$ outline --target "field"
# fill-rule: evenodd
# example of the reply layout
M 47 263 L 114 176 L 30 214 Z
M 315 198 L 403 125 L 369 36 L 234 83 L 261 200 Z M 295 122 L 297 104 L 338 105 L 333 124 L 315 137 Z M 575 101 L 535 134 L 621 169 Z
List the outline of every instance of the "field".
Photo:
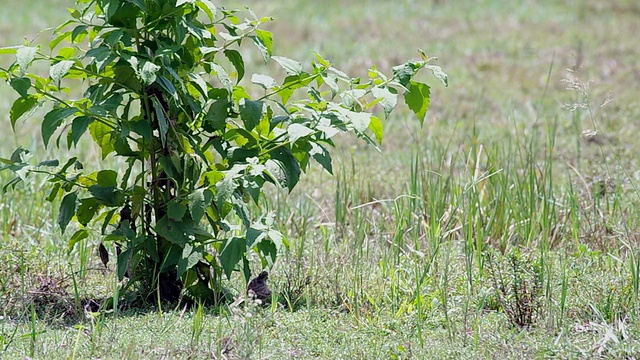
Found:
M 638 135 L 640 112 L 640 49 L 635 38 L 640 31 L 640 5 L 634 1 L 561 0 L 387 1 L 233 1 L 223 3 L 226 8 L 250 6 L 257 15 L 271 15 L 276 20 L 265 27 L 274 33 L 274 53 L 309 62 L 315 50 L 347 73 L 365 77 L 370 66 L 389 74 L 392 67 L 426 52 L 450 75 L 448 88 L 425 73 L 421 80 L 431 85 L 431 105 L 423 127 L 405 106 L 400 106 L 385 123 L 385 136 L 379 152 L 356 138 L 342 137 L 334 150 L 334 177 L 313 166 L 293 193 L 269 187 L 269 205 L 277 214 L 278 227 L 291 243 L 270 272 L 270 284 L 283 301 L 268 307 L 151 307 L 92 312 L 75 304 L 82 299 L 103 299 L 118 286 L 113 269 L 105 270 L 97 254 L 98 237 L 90 237 L 70 252 L 56 224 L 58 204 L 45 201 L 48 191 L 44 178 L 35 177 L 0 197 L 0 358 L 67 359 L 241 359 L 450 359 L 607 358 L 634 359 L 640 357 L 640 176 Z M 0 14 L 0 46 L 20 44 L 25 37 L 45 41 L 49 34 L 38 30 L 64 22 L 73 0 L 47 0 L 46 11 L 42 1 L 26 0 L 3 5 Z M 1 158 L 8 158 L 19 144 L 31 150 L 39 161 L 62 152 L 43 148 L 37 114 L 10 131 L 9 110 L 16 93 L 4 82 L 0 86 Z M 98 152 L 87 143 L 76 151 L 97 169 L 102 165 Z M 268 73 L 258 52 L 247 53 L 247 70 Z M 237 294 L 244 290 L 239 274 L 224 284 Z M 13 62 L 12 55 L 0 55 L 0 67 Z M 1 184 L 11 180 L 9 172 L 0 172 Z

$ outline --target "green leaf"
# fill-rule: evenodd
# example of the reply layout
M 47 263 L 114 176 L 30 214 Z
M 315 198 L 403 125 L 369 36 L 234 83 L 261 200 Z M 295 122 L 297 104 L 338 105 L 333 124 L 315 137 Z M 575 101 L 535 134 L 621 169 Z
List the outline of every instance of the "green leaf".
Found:
M 78 229 L 72 236 L 69 240 L 68 243 L 68 254 L 70 254 L 73 250 L 76 244 L 81 241 L 89 237 L 89 232 L 85 229 Z
M 82 34 L 86 34 L 87 33 L 86 29 L 89 27 L 86 25 L 78 25 L 80 26 L 76 26 L 72 32 L 71 37 L 71 42 L 74 42 L 78 36 Z
M 301 63 L 291 59 L 285 57 L 277 56 L 270 57 L 277 62 L 283 69 L 289 75 L 294 76 L 299 76 L 302 72 L 302 67 Z
M 74 192 L 68 194 L 62 199 L 57 220 L 63 235 L 65 231 L 68 224 L 74 215 L 75 214 L 76 206 L 77 194 Z
M 117 191 L 113 186 L 104 187 L 97 185 L 91 185 L 88 189 L 91 194 L 100 203 L 110 207 L 120 206 L 124 204 L 124 196 L 121 192 Z
M 309 154 L 327 171 L 331 174 L 333 174 L 332 169 L 332 160 L 329 153 L 325 148 L 320 145 L 316 143 L 310 142 L 312 149 Z
M 196 0 L 196 5 L 206 13 L 210 21 L 213 21 L 216 15 L 217 10 L 215 5 L 209 1 L 207 0 Z
M 63 76 L 65 76 L 71 68 L 73 66 L 74 62 L 70 60 L 63 60 L 51 66 L 49 72 L 50 76 L 54 81 L 59 88 L 60 82 Z
M 211 66 L 213 71 L 214 71 L 224 88 L 230 93 L 233 91 L 233 85 L 230 79 L 228 74 L 224 68 L 218 64 L 212 63 Z
M 76 215 L 78 222 L 84 226 L 86 226 L 92 220 L 95 215 L 97 211 L 101 206 L 95 198 L 90 197 L 90 198 L 81 199 L 80 204 L 77 210 Z
M 155 82 L 156 80 L 156 73 L 160 68 L 161 67 L 151 62 L 145 61 L 140 72 L 140 76 L 142 80 L 145 85 L 149 85 Z
M 37 54 L 38 48 L 36 47 L 30 47 L 22 46 L 17 49 L 16 56 L 17 62 L 20 67 L 20 70 L 22 74 L 26 71 L 29 65 L 33 60 Z
M 227 278 L 230 278 L 233 270 L 240 260 L 245 256 L 246 248 L 246 240 L 243 238 L 235 237 L 225 241 L 221 247 L 220 260 L 221 265 L 224 271 Z
M 241 55 L 238 51 L 230 49 L 226 49 L 224 53 L 228 60 L 232 63 L 236 70 L 238 75 L 236 83 L 240 82 L 244 76 L 245 72 L 245 68 L 244 61 Z
M 223 129 L 225 127 L 228 114 L 229 102 L 227 99 L 219 99 L 212 104 L 209 109 L 206 116 L 205 115 L 205 119 L 212 127 L 212 131 Z
M 277 85 L 276 84 L 275 80 L 271 77 L 267 75 L 257 74 L 253 74 L 251 78 L 251 82 L 260 86 L 264 88 L 265 89 L 269 89 L 273 88 Z
M 404 98 L 406 103 L 411 110 L 415 113 L 419 120 L 421 124 L 423 124 L 430 102 L 430 87 L 426 84 L 410 81 L 408 91 L 404 93 Z
M 157 83 L 168 93 L 175 99 L 177 100 L 178 99 L 178 95 L 176 90 L 173 84 L 168 79 L 161 75 L 157 75 Z
M 288 148 L 280 147 L 270 152 L 271 159 L 267 160 L 265 163 L 267 170 L 275 182 L 282 187 L 287 187 L 290 193 L 297 183 L 298 182 L 301 171 L 299 163 Z
M 379 118 L 375 116 L 371 116 L 371 120 L 369 124 L 369 128 L 373 133 L 378 143 L 382 143 L 383 137 L 383 125 Z
M 132 256 L 133 252 L 131 248 L 129 248 L 117 255 L 117 275 L 119 280 L 123 279 L 125 274 L 126 274 L 129 267 L 129 263 Z
M 10 120 L 12 128 L 15 132 L 15 124 L 20 117 L 34 109 L 38 102 L 38 97 L 35 95 L 29 95 L 26 97 L 21 97 L 14 101 L 10 110 Z
M 181 256 L 178 262 L 177 271 L 177 277 L 179 277 L 186 271 L 194 267 L 199 261 L 203 259 L 203 249 L 199 247 L 194 248 L 193 246 L 188 243 L 184 246 Z
M 23 98 L 28 96 L 28 90 L 30 89 L 31 85 L 31 81 L 30 79 L 25 77 L 20 77 L 22 78 L 15 78 L 11 79 L 10 84 L 10 85 Z
M 202 188 L 204 189 L 198 189 L 193 192 L 187 196 L 189 209 L 192 218 L 195 222 L 199 222 L 203 216 L 207 208 L 211 203 L 213 196 L 210 190 Z
M 444 85 L 448 87 L 448 75 L 442 70 L 440 66 L 430 65 L 429 65 L 425 67 L 429 69 L 432 71 L 432 72 L 435 78 L 441 81 Z
M 252 39 L 258 48 L 261 52 L 265 61 L 272 55 L 272 48 L 273 44 L 272 33 L 268 31 L 257 29 L 256 32 L 256 36 L 252 37 Z
M 45 115 L 41 128 L 42 136 L 44 143 L 45 147 L 47 147 L 50 138 L 56 130 L 66 118 L 72 115 L 78 111 L 78 109 L 74 107 L 68 107 L 66 108 L 55 108 Z
M 172 243 L 183 247 L 189 240 L 189 236 L 193 235 L 195 230 L 193 222 L 185 221 L 184 217 L 181 221 L 173 221 L 167 216 L 163 216 L 156 224 L 156 232 L 163 237 Z
M 7 54 L 16 54 L 18 49 L 21 47 L 19 46 L 11 46 L 7 47 L 0 47 L 0 55 Z
M 239 106 L 240 110 L 240 115 L 245 125 L 245 130 L 250 131 L 257 126 L 262 118 L 264 110 L 264 103 L 261 101 L 253 101 L 245 99 L 241 99 Z
M 346 122 L 351 124 L 356 131 L 360 132 L 364 132 L 369 126 L 371 120 L 372 114 L 365 112 L 358 112 L 349 110 L 339 106 L 335 107 L 337 111 Z
M 113 129 L 105 124 L 101 122 L 93 122 L 89 124 L 89 131 L 95 143 L 101 147 L 102 153 L 102 159 L 106 158 L 107 155 L 114 151 L 114 144 L 112 141 L 112 133 Z
M 391 112 L 397 104 L 397 92 L 392 88 L 388 88 L 374 87 L 371 89 L 374 97 L 378 99 L 381 99 L 380 104 L 382 106 L 386 119 Z
M 266 233 L 264 225 L 258 223 L 253 225 L 247 229 L 246 236 L 246 245 L 249 247 L 253 246 L 256 243 L 260 241 L 266 237 L 267 233 Z
M 117 172 L 113 170 L 102 170 L 97 173 L 96 178 L 97 184 L 103 187 L 116 187 L 117 185 Z
M 186 212 L 187 208 L 186 206 L 174 200 L 173 200 L 168 203 L 167 208 L 167 215 L 171 221 L 181 221 L 183 218 Z
M 82 135 L 85 133 L 89 125 L 93 122 L 94 118 L 91 116 L 80 116 L 73 119 L 72 124 L 71 130 L 72 134 L 72 139 L 75 146 L 77 146 L 77 144 Z
M 408 87 L 411 80 L 418 70 L 423 66 L 424 62 L 409 61 L 401 65 L 393 67 L 392 71 L 395 79 L 396 78 L 403 87 Z
M 275 262 L 277 255 L 277 247 L 272 241 L 268 240 L 263 240 L 256 245 L 258 252 L 262 262 L 262 267 L 271 267 Z
M 166 136 L 168 132 L 169 125 L 164 113 L 164 110 L 158 99 L 153 95 L 151 98 L 153 105 L 155 111 L 156 117 L 160 131 L 161 142 L 164 147 L 166 143 Z
M 300 124 L 295 123 L 290 125 L 289 125 L 287 129 L 287 132 L 289 136 L 289 140 L 292 145 L 299 139 L 305 137 L 314 133 L 314 130 L 311 129 L 305 126 Z

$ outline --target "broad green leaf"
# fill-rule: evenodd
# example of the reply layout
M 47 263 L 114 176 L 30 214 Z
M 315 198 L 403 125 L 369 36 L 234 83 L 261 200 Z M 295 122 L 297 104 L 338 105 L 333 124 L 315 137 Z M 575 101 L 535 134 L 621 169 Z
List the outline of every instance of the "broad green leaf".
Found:
M 194 267 L 199 261 L 203 259 L 203 249 L 199 248 L 194 248 L 191 244 L 187 243 L 184 247 L 181 256 L 180 260 L 178 261 L 177 272 L 177 276 L 178 278 L 186 271 Z
M 206 116 L 205 115 L 205 119 L 212 127 L 212 131 L 223 129 L 225 127 L 228 114 L 229 102 L 227 99 L 219 99 L 212 104 L 209 109 Z
M 351 124 L 356 131 L 363 132 L 368 128 L 371 120 L 372 115 L 370 113 L 362 112 L 357 112 L 349 110 L 339 106 L 335 106 L 334 108 L 341 116 L 346 122 Z
M 196 0 L 196 5 L 204 11 L 207 15 L 210 21 L 213 21 L 216 15 L 217 10 L 215 5 L 208 0 Z
M 193 192 L 187 196 L 189 210 L 191 214 L 192 219 L 197 222 L 202 218 L 205 212 L 207 207 L 211 205 L 213 195 L 210 190 L 206 189 L 198 189 Z
M 430 102 L 430 89 L 428 85 L 421 83 L 410 81 L 408 89 L 404 94 L 404 98 L 407 105 L 417 116 L 421 124 L 424 122 L 426 115 Z
M 289 75 L 296 76 L 302 74 L 302 65 L 298 62 L 294 60 L 285 57 L 279 56 L 272 56 L 271 58 L 277 62 L 283 69 Z
M 50 50 L 52 50 L 61 42 L 65 40 L 69 39 L 72 34 L 72 31 L 68 31 L 54 34 L 54 35 L 58 35 L 49 42 L 49 46 Z
M 375 116 L 371 116 L 371 120 L 369 124 L 369 128 L 373 133 L 378 143 L 382 143 L 383 137 L 383 125 L 379 118 Z
M 76 215 L 78 222 L 84 226 L 86 226 L 94 217 L 96 213 L 101 206 L 95 198 L 89 197 L 91 198 L 80 199 L 80 205 L 77 210 Z
M 18 46 L 11 46 L 7 47 L 0 47 L 0 55 L 7 54 L 16 54 L 18 49 L 21 48 Z
M 439 80 L 446 86 L 448 86 L 448 75 L 442 70 L 440 66 L 430 65 L 429 65 L 425 67 L 431 70 L 435 78 Z
M 37 53 L 38 49 L 37 47 L 32 47 L 22 46 L 17 49 L 16 58 L 17 62 L 20 67 L 20 70 L 22 74 L 26 71 L 29 65 L 34 59 Z
M 193 3 L 196 1 L 194 0 L 177 0 L 176 2 L 176 6 L 180 6 L 186 3 Z
M 147 141 L 150 141 L 152 136 L 152 130 L 150 125 L 147 121 L 141 120 L 137 120 L 139 121 L 131 121 L 129 124 L 130 130 L 141 136 L 141 137 Z
M 290 125 L 289 125 L 287 129 L 287 132 L 289 136 L 289 141 L 292 145 L 299 139 L 305 137 L 314 133 L 314 130 L 311 129 L 305 126 L 300 124 L 295 123 Z
M 265 89 L 270 89 L 276 86 L 277 85 L 275 80 L 271 77 L 267 75 L 257 74 L 253 74 L 251 78 L 251 82 L 260 86 L 264 88 Z
M 336 96 L 340 89 L 339 89 L 337 77 L 333 74 L 328 74 L 323 72 L 321 75 L 322 80 L 328 85 L 330 89 L 332 94 L 332 98 Z
M 242 260 L 245 255 L 246 249 L 246 240 L 243 238 L 235 237 L 225 241 L 221 247 L 220 258 L 220 262 L 226 276 L 230 279 L 233 270 L 240 260 Z
M 256 243 L 260 241 L 265 238 L 267 234 L 265 226 L 263 224 L 257 223 L 248 228 L 246 234 L 246 243 L 247 247 L 252 247 Z
M 53 109 L 48 113 L 44 117 L 41 128 L 42 136 L 44 143 L 45 147 L 47 147 L 50 138 L 56 130 L 62 123 L 66 118 L 72 115 L 78 111 L 78 109 L 74 107 L 66 108 L 57 108 Z
M 38 96 L 34 95 L 29 95 L 26 97 L 22 97 L 15 100 L 10 110 L 10 119 L 11 125 L 13 130 L 15 130 L 15 124 L 20 117 L 34 109 L 38 102 Z
M 73 119 L 72 124 L 71 130 L 72 134 L 73 144 L 76 145 L 81 137 L 86 131 L 88 127 L 94 120 L 94 118 L 90 116 L 80 116 Z
M 187 208 L 186 206 L 173 200 L 168 203 L 167 208 L 167 215 L 171 221 L 181 221 L 183 218 L 186 212 Z
M 87 34 L 87 31 L 86 31 L 88 27 L 87 25 L 78 25 L 80 26 L 76 26 L 72 32 L 71 37 L 71 42 L 75 42 L 77 37 L 80 36 L 81 36 L 79 40 L 83 38 L 82 34 Z
M 230 79 L 228 74 L 224 68 L 218 64 L 212 63 L 211 65 L 213 70 L 217 76 L 220 81 L 220 82 L 227 91 L 232 92 L 233 90 L 233 85 Z
M 179 221 L 172 221 L 168 216 L 164 216 L 156 223 L 156 232 L 163 237 L 172 243 L 183 247 L 189 240 L 189 236 L 193 236 L 195 230 L 193 222 L 189 221 L 184 221 L 189 218 L 184 218 Z
M 30 89 L 31 85 L 31 81 L 30 79 L 25 77 L 20 77 L 22 78 L 15 78 L 11 79 L 10 84 L 10 85 L 20 96 L 24 98 L 28 96 L 28 90 Z
M 310 142 L 312 149 L 309 154 L 328 172 L 333 175 L 332 168 L 332 161 L 331 157 L 329 153 L 325 148 L 320 145 L 316 143 Z
M 60 86 L 60 82 L 63 76 L 65 76 L 71 68 L 73 66 L 74 62 L 70 60 L 64 60 L 51 65 L 49 72 L 50 76 L 58 87 Z
M 106 158 L 107 155 L 114 151 L 114 145 L 111 139 L 113 129 L 105 124 L 101 122 L 95 122 L 95 121 L 89 124 L 89 131 L 95 143 L 101 147 L 102 153 L 102 159 Z
M 127 272 L 129 265 L 133 252 L 131 248 L 129 248 L 117 255 L 117 276 L 119 280 L 122 280 Z
M 77 197 L 76 191 L 68 194 L 62 199 L 59 210 L 57 221 L 60 227 L 63 235 L 65 231 L 68 224 L 74 215 L 75 214 Z
M 245 130 L 250 131 L 257 126 L 262 118 L 264 110 L 264 103 L 261 101 L 253 101 L 245 99 L 241 99 L 239 106 L 240 110 L 240 115 L 245 125 Z
M 272 33 L 268 31 L 257 29 L 256 32 L 256 36 L 252 37 L 252 39 L 258 48 L 261 52 L 265 61 L 272 55 L 272 48 L 273 44 Z
M 244 61 L 241 55 L 238 51 L 230 49 L 224 51 L 225 55 L 234 66 L 238 74 L 236 83 L 239 83 L 242 79 L 244 77 L 245 69 Z
M 397 104 L 397 93 L 395 89 L 389 88 L 384 87 L 384 88 L 377 87 L 373 87 L 371 90 L 374 97 L 378 99 L 382 99 L 379 104 L 382 106 L 386 119 L 391 112 Z
M 267 160 L 265 164 L 268 172 L 279 186 L 288 188 L 289 192 L 293 190 L 299 179 L 301 171 L 299 163 L 288 148 L 280 147 L 270 152 L 271 159 Z
M 120 192 L 113 186 L 104 187 L 99 185 L 93 185 L 88 188 L 90 194 L 103 205 L 111 207 L 120 206 L 124 204 L 124 195 Z
M 67 254 L 71 254 L 77 243 L 89 237 L 89 232 L 85 229 L 78 229 L 72 236 L 69 240 L 68 243 Z
M 161 75 L 157 75 L 157 83 L 168 93 L 175 99 L 177 100 L 178 99 L 178 95 L 176 90 L 173 84 L 168 79 Z
M 258 242 L 257 246 L 260 257 L 262 261 L 262 267 L 271 267 L 275 262 L 277 255 L 277 247 L 272 241 L 266 240 Z
M 145 85 L 149 85 L 155 82 L 156 80 L 156 73 L 160 68 L 161 67 L 151 62 L 146 61 L 142 67 L 140 71 L 140 76 L 142 80 Z
M 408 87 L 410 82 L 412 78 L 416 73 L 424 64 L 424 62 L 409 61 L 401 65 L 393 67 L 392 71 L 395 79 L 396 78 L 403 87 Z
M 117 172 L 113 170 L 102 170 L 97 173 L 96 178 L 97 184 L 103 187 L 116 187 L 117 185 Z

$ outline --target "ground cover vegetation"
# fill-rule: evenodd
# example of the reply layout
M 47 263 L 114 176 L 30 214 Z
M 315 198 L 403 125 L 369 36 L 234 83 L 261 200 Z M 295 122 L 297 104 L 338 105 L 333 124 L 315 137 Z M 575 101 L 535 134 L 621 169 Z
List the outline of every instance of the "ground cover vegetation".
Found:
M 381 73 L 393 74 L 393 66 L 418 56 L 417 48 L 438 56 L 452 83 L 446 88 L 426 70 L 414 80 L 432 86 L 432 103 L 422 128 L 411 111 L 396 109 L 384 123 L 385 135 L 377 153 L 351 135 L 334 137 L 333 177 L 320 167 L 311 167 L 292 192 L 265 186 L 264 201 L 250 205 L 273 214 L 273 226 L 287 241 L 268 277 L 275 301 L 268 306 L 220 307 L 200 305 L 169 307 L 167 302 L 150 301 L 146 308 L 124 307 L 116 260 L 103 265 L 100 259 L 101 234 L 92 232 L 69 248 L 70 232 L 82 229 L 70 221 L 64 236 L 58 231 L 63 195 L 47 203 L 51 191 L 46 176 L 33 176 L 2 196 L 0 212 L 0 289 L 3 297 L 0 330 L 3 357 L 64 358 L 510 358 L 632 358 L 638 353 L 638 296 L 640 263 L 637 242 L 637 143 L 634 138 L 638 114 L 638 50 L 634 44 L 639 8 L 632 2 L 515 2 L 506 8 L 502 2 L 396 2 L 370 1 L 360 5 L 338 0 L 323 4 L 286 1 L 252 4 L 254 13 L 276 17 L 262 28 L 273 33 L 273 52 L 307 64 L 317 59 L 314 50 L 349 74 L 367 80 L 374 64 Z M 30 44 L 49 44 L 49 35 L 36 35 L 40 28 L 57 25 L 68 16 L 72 2 L 55 0 L 47 13 L 30 13 L 29 3 L 6 5 L 0 28 L 1 44 L 14 43 L 25 35 Z M 4 129 L 0 157 L 7 159 L 20 144 L 38 159 L 62 158 L 67 153 L 50 146 L 44 151 L 39 124 L 24 120 L 12 121 L 10 113 L 17 92 L 8 85 L 1 88 Z M 121 165 L 113 156 L 102 159 L 103 148 L 79 140 L 77 154 L 96 159 L 82 162 L 88 174 Z M 264 65 L 261 53 L 241 47 L 245 68 L 260 74 L 291 75 L 276 63 Z M 221 283 L 234 297 L 243 291 L 246 277 L 233 271 L 230 281 L 221 276 Z M 260 251 L 246 255 L 254 275 L 262 269 Z M 112 298 L 121 306 L 101 309 L 91 302 Z M 36 65 L 30 71 L 49 77 L 49 68 Z M 5 170 L 0 175 L 4 185 L 14 178 Z M 224 8 L 241 8 L 241 2 L 228 2 Z M 15 56 L 0 63 L 6 69 Z M 44 117 L 51 108 L 32 115 Z M 70 97 L 83 95 L 71 88 Z M 116 248 L 106 247 L 112 259 Z

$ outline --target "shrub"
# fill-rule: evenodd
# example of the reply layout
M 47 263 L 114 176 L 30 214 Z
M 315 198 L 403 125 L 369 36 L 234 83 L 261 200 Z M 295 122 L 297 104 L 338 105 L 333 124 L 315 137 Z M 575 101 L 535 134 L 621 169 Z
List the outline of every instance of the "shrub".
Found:
M 370 113 L 380 108 L 385 119 L 396 105 L 399 90 L 408 106 L 422 122 L 429 105 L 429 85 L 412 80 L 417 71 L 428 69 L 446 85 L 446 75 L 426 57 L 397 66 L 389 77 L 372 68 L 367 79 L 351 78 L 317 53 L 308 70 L 298 61 L 272 54 L 273 35 L 259 27 L 272 19 L 255 17 L 249 10 L 247 19 L 241 20 L 238 11 L 221 8 L 206 0 L 79 0 L 82 9 L 70 11 L 71 18 L 54 29 L 48 50 L 29 44 L 0 48 L 0 53 L 16 55 L 13 65 L 0 69 L 0 74 L 19 95 L 10 109 L 11 126 L 46 103 L 53 106 L 40 121 L 43 145 L 72 149 L 87 135 L 101 148 L 102 158 L 116 157 L 121 165 L 85 174 L 81 158 L 50 160 L 34 165 L 27 161 L 28 151 L 20 147 L 8 158 L 2 158 L 2 170 L 12 170 L 16 175 L 2 190 L 10 189 L 33 173 L 46 173 L 52 188 L 47 200 L 61 199 L 57 221 L 63 234 L 72 221 L 79 225 L 69 239 L 69 248 L 88 238 L 91 230 L 101 232 L 100 254 L 105 265 L 109 260 L 109 248 L 116 249 L 118 278 L 131 277 L 127 284 L 140 283 L 146 297 L 156 294 L 163 300 L 175 300 L 183 293 L 194 299 L 215 301 L 220 294 L 221 279 L 239 269 L 247 280 L 250 275 L 249 252 L 256 252 L 263 267 L 271 267 L 286 239 L 275 229 L 273 213 L 250 213 L 250 202 L 258 204 L 266 182 L 292 190 L 313 159 L 331 174 L 332 164 L 329 150 L 337 133 L 353 133 L 373 145 L 382 140 L 383 126 L 380 117 Z M 239 48 L 244 43 L 253 43 L 266 62 L 276 62 L 286 75 L 280 82 L 265 74 L 249 73 Z M 49 65 L 48 77 L 29 70 L 34 62 L 43 62 Z M 73 99 L 70 88 L 82 85 L 82 96 Z

